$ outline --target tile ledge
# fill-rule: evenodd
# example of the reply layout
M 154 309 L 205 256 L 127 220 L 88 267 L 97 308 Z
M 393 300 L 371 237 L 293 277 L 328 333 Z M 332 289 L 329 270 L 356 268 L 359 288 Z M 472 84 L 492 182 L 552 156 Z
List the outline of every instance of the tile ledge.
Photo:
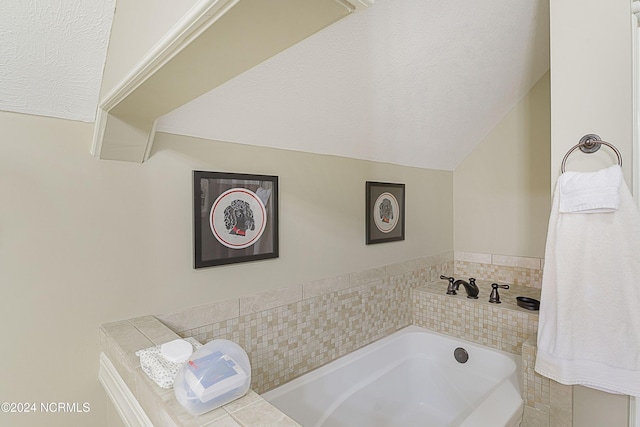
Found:
M 159 406 L 174 421 L 185 417 L 188 413 L 180 405 L 176 405 L 177 411 L 170 407 L 160 398 L 160 393 L 166 390 L 148 382 L 150 387 L 154 387 L 155 402 L 156 408 L 149 408 L 149 402 L 140 402 L 138 390 L 132 391 L 122 378 L 122 373 L 111 363 L 106 354 L 107 348 L 103 348 L 100 356 L 101 364 L 101 369 L 98 376 L 110 399 L 122 414 L 126 414 L 127 422 L 134 422 L 130 425 L 152 425 L 150 424 L 140 424 L 140 420 L 149 420 L 147 413 L 151 410 L 157 410 Z M 126 363 L 130 365 L 131 356 L 135 358 L 135 354 L 130 354 L 121 347 L 120 340 L 126 338 L 128 334 L 113 335 L 111 326 L 126 324 L 133 326 L 131 333 L 142 334 L 136 326 L 142 318 L 144 323 L 157 323 L 157 328 L 165 328 L 168 334 L 174 332 L 154 316 L 144 316 L 132 319 L 100 325 L 99 329 L 110 338 L 113 345 L 125 356 Z M 259 402 L 270 414 L 279 413 L 283 419 L 290 419 L 287 415 L 265 400 L 261 396 L 250 389 L 245 396 L 221 407 L 227 414 L 236 416 L 250 409 L 254 410 Z M 135 369 L 135 366 L 125 366 L 132 370 L 134 376 L 146 379 L 148 378 L 141 369 Z M 263 425 L 259 423 L 240 423 L 244 427 L 257 427 Z M 109 364 L 109 381 L 104 380 L 106 368 Z M 202 422 L 201 427 L 209 425 L 212 421 L 205 418 Z M 176 422 L 177 427 L 185 424 Z M 189 422 L 189 427 L 194 426 L 193 422 Z M 240 401 L 246 398 L 245 405 Z
M 474 300 L 466 298 L 464 289 L 460 289 L 457 295 L 446 295 L 447 283 L 443 280 L 439 280 L 424 284 L 412 290 L 412 292 L 433 295 L 437 297 L 450 298 L 453 300 L 459 300 L 469 304 L 476 304 L 496 308 L 515 311 L 529 315 L 538 316 L 539 312 L 522 308 L 518 306 L 515 300 L 515 296 L 526 296 L 540 300 L 540 288 L 523 285 L 518 285 L 510 284 L 510 290 L 500 290 L 500 294 L 502 303 L 498 304 L 489 303 L 488 300 L 491 290 L 490 285 L 493 281 L 481 280 L 477 281 L 480 292 L 479 299 Z

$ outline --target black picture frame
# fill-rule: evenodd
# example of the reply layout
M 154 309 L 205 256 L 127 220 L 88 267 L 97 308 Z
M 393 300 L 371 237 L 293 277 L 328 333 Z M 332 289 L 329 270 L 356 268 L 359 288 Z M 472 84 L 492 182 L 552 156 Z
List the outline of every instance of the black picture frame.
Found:
M 396 241 L 401 241 L 405 239 L 405 184 L 366 181 L 366 245 L 372 244 Z
M 278 176 L 204 171 L 193 171 L 194 269 L 273 258 L 279 257 L 278 218 Z

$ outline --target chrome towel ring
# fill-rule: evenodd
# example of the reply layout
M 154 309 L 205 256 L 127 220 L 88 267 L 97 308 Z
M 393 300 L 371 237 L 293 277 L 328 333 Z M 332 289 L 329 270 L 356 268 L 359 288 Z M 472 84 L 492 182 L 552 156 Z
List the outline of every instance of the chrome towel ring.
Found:
M 579 143 L 573 146 L 565 155 L 562 161 L 561 172 L 564 173 L 567 159 L 572 152 L 579 148 L 582 152 L 590 154 L 595 152 L 600 149 L 601 145 L 605 145 L 612 149 L 616 154 L 619 166 L 622 167 L 622 157 L 620 151 L 612 144 L 608 142 L 602 140 L 598 135 L 594 134 L 587 134 L 580 139 Z

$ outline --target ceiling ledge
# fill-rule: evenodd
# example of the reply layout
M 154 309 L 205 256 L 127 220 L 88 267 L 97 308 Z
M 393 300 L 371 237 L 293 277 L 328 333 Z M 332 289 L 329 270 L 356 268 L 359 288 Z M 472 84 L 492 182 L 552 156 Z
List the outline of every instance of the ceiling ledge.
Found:
M 96 158 L 136 162 L 144 162 L 149 156 L 155 133 L 156 119 L 205 93 L 355 11 L 373 4 L 374 0 L 314 0 L 199 0 L 190 10 L 137 64 L 99 103 L 91 152 Z

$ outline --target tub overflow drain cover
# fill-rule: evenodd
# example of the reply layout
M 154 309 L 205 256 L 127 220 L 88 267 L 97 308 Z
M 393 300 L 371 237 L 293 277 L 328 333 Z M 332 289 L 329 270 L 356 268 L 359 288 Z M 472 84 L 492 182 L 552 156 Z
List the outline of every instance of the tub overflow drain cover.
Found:
M 454 356 L 456 360 L 460 363 L 465 363 L 468 361 L 469 355 L 468 357 L 468 353 L 463 347 L 459 347 L 454 350 Z

